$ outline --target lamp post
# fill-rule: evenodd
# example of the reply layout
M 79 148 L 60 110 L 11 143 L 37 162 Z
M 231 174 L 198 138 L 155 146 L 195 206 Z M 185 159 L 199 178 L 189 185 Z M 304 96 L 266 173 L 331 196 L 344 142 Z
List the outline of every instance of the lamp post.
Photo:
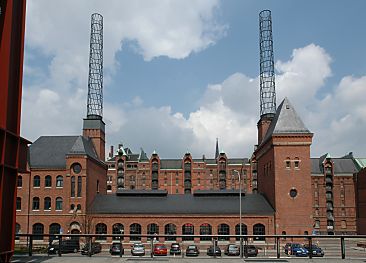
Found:
M 239 184 L 239 228 L 240 242 L 240 246 L 239 250 L 241 259 L 243 256 L 242 249 L 243 251 L 242 228 L 242 203 L 241 205 L 242 200 L 241 196 L 242 196 L 241 176 L 241 173 L 239 171 L 235 170 L 233 171 L 238 174 Z

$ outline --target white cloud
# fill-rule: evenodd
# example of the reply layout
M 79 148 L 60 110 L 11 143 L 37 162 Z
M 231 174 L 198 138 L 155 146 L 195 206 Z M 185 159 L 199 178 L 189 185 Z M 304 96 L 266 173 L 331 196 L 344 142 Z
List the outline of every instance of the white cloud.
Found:
M 331 67 L 330 69 L 331 58 L 323 48 L 314 44 L 310 44 L 302 48 L 294 49 L 290 60 L 285 62 L 279 61 L 276 64 L 276 68 L 279 73 L 276 79 L 276 85 L 278 98 L 281 99 L 286 96 L 290 98 L 294 105 L 304 113 L 309 109 L 310 104 L 309 102 L 315 99 L 317 91 L 323 86 L 326 79 L 331 76 Z
M 59 1 L 36 0 L 27 2 L 26 38 L 24 81 L 28 85 L 23 88 L 22 135 L 33 141 L 41 135 L 79 133 L 81 126 L 80 120 L 85 116 L 86 92 L 88 72 L 89 39 L 90 35 L 90 15 L 95 12 L 101 13 L 104 17 L 104 83 L 109 84 L 117 64 L 115 57 L 116 53 L 123 48 L 123 43 L 131 40 L 138 45 L 136 49 L 147 61 L 159 56 L 166 56 L 176 59 L 181 59 L 208 47 L 225 34 L 225 26 L 216 21 L 215 12 L 219 5 L 219 0 L 174 1 L 162 0 L 141 1 L 143 0 L 130 1 L 110 0 L 107 5 L 104 1 L 90 0 L 71 1 L 73 0 Z M 123 123 L 120 119 L 118 106 L 105 105 L 105 120 L 111 120 L 110 124 L 111 132 L 119 129 Z M 132 103 L 134 107 L 142 104 L 142 100 L 136 97 Z
M 366 92 L 366 75 L 359 78 L 351 76 L 345 76 L 336 87 L 327 91 L 323 98 L 318 98 L 317 93 L 324 85 L 326 81 L 332 74 L 330 64 L 332 60 L 329 54 L 322 48 L 311 43 L 310 45 L 294 50 L 291 59 L 286 62 L 276 62 L 276 68 L 280 73 L 277 77 L 277 89 L 278 99 L 282 99 L 285 96 L 289 97 L 308 128 L 314 133 L 313 144 L 311 150 L 313 156 L 319 156 L 327 151 L 333 156 L 341 156 L 353 150 L 356 154 L 365 154 L 365 150 L 361 142 L 364 136 L 362 131 L 366 130 L 366 106 L 364 102 L 363 96 Z
M 136 49 L 147 61 L 159 56 L 181 59 L 214 43 L 224 32 L 224 27 L 216 23 L 214 13 L 219 1 L 143 1 L 110 1 L 108 5 L 97 1 L 74 1 L 52 2 L 40 1 L 28 1 L 27 45 L 42 52 L 52 60 L 46 69 L 33 65 L 36 58 L 29 54 L 29 61 L 25 66 L 26 78 L 33 78 L 32 85 L 24 88 L 22 123 L 24 136 L 32 140 L 42 135 L 59 134 L 80 134 L 83 117 L 85 113 L 89 31 L 90 15 L 93 11 L 104 14 L 104 50 L 105 66 L 111 73 L 116 65 L 115 55 L 123 46 L 124 41 L 131 40 L 137 44 Z M 185 117 L 181 113 L 172 111 L 171 107 L 146 107 L 139 96 L 130 102 L 122 102 L 118 105 L 105 103 L 104 119 L 107 125 L 107 144 L 116 144 L 122 141 L 136 151 L 141 145 L 150 154 L 155 148 L 161 156 L 173 158 L 180 157 L 188 150 L 197 158 L 204 154 L 208 157 L 213 157 L 216 137 L 220 137 L 220 147 L 225 150 L 229 157 L 250 157 L 257 137 L 256 128 L 259 112 L 258 78 L 251 78 L 241 73 L 234 73 L 222 82 L 208 85 L 205 94 L 200 100 L 198 109 Z M 277 61 L 276 68 L 279 73 L 276 77 L 277 98 L 278 103 L 287 95 L 310 130 L 315 133 L 312 149 L 314 157 L 328 151 L 333 155 L 340 155 L 350 151 L 364 153 L 362 146 L 363 132 L 366 128 L 366 107 L 362 97 L 366 92 L 366 76 L 360 77 L 345 76 L 335 88 L 331 90 L 322 98 L 317 97 L 317 92 L 321 89 L 332 74 L 330 64 L 332 59 L 322 47 L 312 44 L 295 50 L 288 61 Z M 111 75 L 106 74 L 105 80 L 112 79 Z
M 109 143 L 117 144 L 123 138 L 126 146 L 130 146 L 135 150 L 142 146 L 148 154 L 155 150 L 164 158 L 178 158 L 188 151 L 192 153 L 194 157 L 200 157 L 204 154 L 209 158 L 213 158 L 215 151 L 215 139 L 219 138 L 220 147 L 231 157 L 239 157 L 250 156 L 256 139 L 256 117 L 253 113 L 258 106 L 255 98 L 258 96 L 256 89 L 258 85 L 257 79 L 253 80 L 240 73 L 232 75 L 221 84 L 209 85 L 203 98 L 199 109 L 193 112 L 186 118 L 179 112 L 173 113 L 170 107 L 153 108 L 147 108 L 142 105 L 125 105 L 123 108 L 119 107 L 119 111 L 116 115 L 123 116 L 123 123 L 117 119 L 113 120 L 120 123 L 120 130 L 109 131 Z

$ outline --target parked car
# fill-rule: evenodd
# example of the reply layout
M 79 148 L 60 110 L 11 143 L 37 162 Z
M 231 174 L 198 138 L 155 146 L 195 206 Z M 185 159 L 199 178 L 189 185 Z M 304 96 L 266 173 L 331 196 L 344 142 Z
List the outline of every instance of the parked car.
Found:
M 285 254 L 290 255 L 300 256 L 304 256 L 304 257 L 308 256 L 308 250 L 301 245 L 302 244 L 296 243 L 287 243 L 285 246 Z
M 198 256 L 200 252 L 199 251 L 198 247 L 195 245 L 188 245 L 188 246 L 186 250 L 186 256 Z
M 162 256 L 166 256 L 167 254 L 167 247 L 163 244 L 157 243 L 159 244 L 154 244 L 153 253 L 154 256 L 160 255 Z
M 113 242 L 115 243 L 112 243 L 109 251 L 111 255 L 117 255 L 115 254 L 119 255 L 122 254 L 123 256 L 124 252 L 124 249 L 122 244 L 118 242 Z
M 48 253 L 51 254 L 58 254 L 59 249 L 61 252 L 62 253 L 75 253 L 79 251 L 80 249 L 79 239 L 69 239 L 67 240 L 62 240 L 61 244 L 61 248 L 58 240 L 54 240 L 48 248 Z
M 239 256 L 240 254 L 240 246 L 235 244 L 228 244 L 225 249 L 224 254 L 230 256 Z
M 96 254 L 101 252 L 102 248 L 101 244 L 96 242 L 92 242 L 91 244 L 87 242 L 81 250 L 81 254 L 84 255 L 91 255 Z
M 210 256 L 221 256 L 221 250 L 219 246 L 210 246 L 207 250 L 207 255 Z
M 145 248 L 143 244 L 141 243 L 134 243 L 132 248 L 131 250 L 131 254 L 134 256 L 144 256 L 145 254 Z
M 243 248 L 243 255 L 249 257 L 256 257 L 258 254 L 258 248 L 257 248 L 253 245 L 244 245 Z
M 170 255 L 180 255 L 181 253 L 181 248 L 179 243 L 172 243 L 171 246 L 170 251 Z
M 321 248 L 314 244 L 312 246 L 312 256 L 315 257 L 322 257 L 324 256 L 324 252 Z M 309 254 L 310 253 L 310 249 L 309 244 L 305 244 L 304 247 L 304 248 L 308 250 Z

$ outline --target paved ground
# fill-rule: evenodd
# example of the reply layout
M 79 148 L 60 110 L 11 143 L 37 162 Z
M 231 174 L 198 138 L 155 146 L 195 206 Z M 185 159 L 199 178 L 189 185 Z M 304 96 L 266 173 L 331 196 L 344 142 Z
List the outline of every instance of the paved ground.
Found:
M 348 262 L 353 263 L 366 262 L 366 257 L 364 258 L 353 259 L 351 258 L 343 260 L 338 258 L 328 257 L 330 258 L 316 258 L 311 260 L 307 258 L 283 258 L 279 259 L 273 258 L 254 258 L 242 259 L 229 257 L 215 258 L 204 257 L 192 258 L 183 258 L 179 257 L 175 258 L 171 257 L 157 257 L 153 258 L 145 257 L 112 257 L 102 256 L 86 257 L 65 255 L 61 257 L 34 256 L 34 257 L 17 256 L 13 258 L 12 263 L 42 263 L 40 262 L 49 263 L 84 263 L 113 263 L 122 262 L 131 263 L 135 262 L 137 263 L 148 262 L 191 263 L 214 263 L 219 262 L 230 263 L 249 262 L 256 263 L 254 262 L 263 263 L 275 262 L 282 263 L 289 263 L 293 262 L 298 263 L 312 262 L 319 263 L 338 263 Z

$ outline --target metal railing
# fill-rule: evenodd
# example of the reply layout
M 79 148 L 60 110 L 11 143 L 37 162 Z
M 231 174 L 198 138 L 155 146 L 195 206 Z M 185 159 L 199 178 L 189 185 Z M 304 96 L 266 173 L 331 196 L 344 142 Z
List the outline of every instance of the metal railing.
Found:
M 139 242 L 145 245 L 145 251 L 144 256 L 154 257 L 154 244 L 159 243 L 163 243 L 167 246 L 169 255 L 169 245 L 173 243 L 178 243 L 181 248 L 181 257 L 185 256 L 184 249 L 191 244 L 196 244 L 202 250 L 206 249 L 212 245 L 215 252 L 215 246 L 222 247 L 231 244 L 237 244 L 240 250 L 238 257 L 246 257 L 250 256 L 246 248 L 253 245 L 257 248 L 258 257 L 274 257 L 278 258 L 290 256 L 285 254 L 284 247 L 287 243 L 297 243 L 307 245 L 308 249 L 307 257 L 312 258 L 319 255 L 313 253 L 313 245 L 316 244 L 323 248 L 326 256 L 345 258 L 348 252 L 351 257 L 362 258 L 366 258 L 366 235 L 257 235 L 156 235 L 158 234 L 150 235 L 139 234 L 133 235 L 90 234 L 59 234 L 55 235 L 47 234 L 16 234 L 15 253 L 19 252 L 31 256 L 34 254 L 56 255 L 60 256 L 69 252 L 73 253 L 80 252 L 84 255 L 91 256 L 101 254 L 108 251 L 112 253 L 112 244 L 119 243 L 120 249 L 116 251 L 119 256 L 127 255 L 134 243 Z M 212 255 L 216 258 L 216 252 Z M 133 255 L 132 251 L 129 252 Z

